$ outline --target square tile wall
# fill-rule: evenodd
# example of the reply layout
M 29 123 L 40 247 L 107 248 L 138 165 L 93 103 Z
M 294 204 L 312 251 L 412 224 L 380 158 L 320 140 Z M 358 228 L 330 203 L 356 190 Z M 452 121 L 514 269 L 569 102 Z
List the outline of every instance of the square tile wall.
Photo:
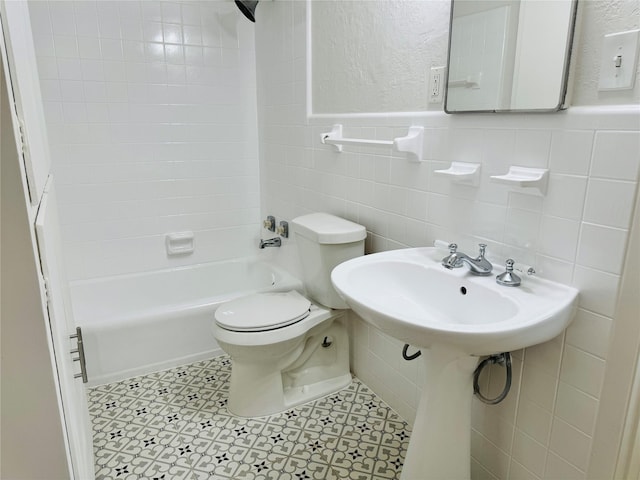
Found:
M 366 249 L 369 253 L 398 248 L 431 245 L 435 239 L 457 242 L 465 253 L 476 251 L 478 242 L 488 243 L 489 258 L 500 266 L 508 256 L 535 267 L 539 276 L 575 286 L 581 290 L 579 310 L 567 333 L 544 344 L 514 353 L 514 383 L 508 399 L 498 406 L 486 406 L 474 400 L 472 419 L 472 478 L 529 479 L 585 478 L 607 356 L 609 335 L 615 321 L 614 310 L 637 186 L 640 161 L 640 109 L 637 105 L 613 107 L 573 107 L 561 113 L 529 115 L 447 115 L 441 112 L 401 115 L 329 115 L 306 118 L 306 3 L 280 1 L 263 8 L 256 29 L 256 47 L 262 210 L 284 219 L 315 211 L 327 211 L 363 224 L 368 230 Z M 353 370 L 407 420 L 413 421 L 421 387 L 422 370 L 418 364 L 401 361 L 402 344 L 371 327 L 351 313 Z M 404 135 L 411 124 L 425 126 L 424 163 L 409 163 L 404 155 L 379 147 L 344 147 L 342 154 L 319 142 L 320 136 L 336 123 L 343 124 L 344 136 L 385 140 Z M 506 173 L 510 165 L 549 168 L 549 188 L 546 196 L 490 182 L 488 176 Z M 477 188 L 453 184 L 432 174 L 435 169 L 447 168 L 451 161 L 476 162 L 482 165 L 480 184 Z M 485 381 L 489 392 L 500 392 L 502 373 L 496 366 Z
M 258 234 L 259 206 L 254 33 L 230 2 L 88 1 L 29 1 L 29 5 L 52 155 L 52 167 L 58 187 L 63 238 L 69 280 L 149 270 L 250 255 L 254 252 Z M 169 258 L 165 252 L 165 233 L 191 231 L 195 232 L 195 254 Z

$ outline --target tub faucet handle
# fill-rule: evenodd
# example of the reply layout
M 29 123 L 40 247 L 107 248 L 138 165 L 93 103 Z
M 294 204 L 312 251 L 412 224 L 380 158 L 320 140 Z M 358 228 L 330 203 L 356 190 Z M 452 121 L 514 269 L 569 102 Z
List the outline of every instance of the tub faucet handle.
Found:
M 266 218 L 263 222 L 263 227 L 268 230 L 274 232 L 275 232 L 276 226 L 276 220 L 274 216 L 269 215 Z
M 280 220 L 279 225 L 276 229 L 276 233 L 282 237 L 287 238 L 289 237 L 289 229 L 288 222 L 286 221 L 281 221 Z

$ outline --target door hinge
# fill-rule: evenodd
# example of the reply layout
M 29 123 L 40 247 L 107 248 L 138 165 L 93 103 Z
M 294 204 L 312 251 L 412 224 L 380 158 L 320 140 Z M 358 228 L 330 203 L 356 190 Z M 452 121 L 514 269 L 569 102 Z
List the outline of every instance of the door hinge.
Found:
M 20 117 L 17 117 L 19 134 L 20 147 L 23 154 L 26 160 L 30 158 L 30 154 L 29 150 L 24 122 Z

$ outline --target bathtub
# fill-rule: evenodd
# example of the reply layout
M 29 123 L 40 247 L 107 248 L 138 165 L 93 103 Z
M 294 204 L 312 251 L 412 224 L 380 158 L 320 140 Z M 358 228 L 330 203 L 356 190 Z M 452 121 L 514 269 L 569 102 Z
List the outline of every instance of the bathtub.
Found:
M 283 270 L 262 261 L 253 259 L 241 259 L 149 272 L 70 282 L 73 315 L 76 325 L 82 329 L 89 386 L 104 384 L 212 357 L 223 353 L 212 335 L 211 326 L 215 310 L 222 302 L 254 292 L 302 290 L 301 282 Z

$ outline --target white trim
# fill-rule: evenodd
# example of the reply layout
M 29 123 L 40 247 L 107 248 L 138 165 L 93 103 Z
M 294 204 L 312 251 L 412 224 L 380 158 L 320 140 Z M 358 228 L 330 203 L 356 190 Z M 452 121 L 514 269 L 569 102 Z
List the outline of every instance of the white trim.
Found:
M 630 397 L 629 406 L 617 463 L 615 478 L 622 478 L 630 480 L 640 480 L 640 354 L 637 363 L 632 391 Z

